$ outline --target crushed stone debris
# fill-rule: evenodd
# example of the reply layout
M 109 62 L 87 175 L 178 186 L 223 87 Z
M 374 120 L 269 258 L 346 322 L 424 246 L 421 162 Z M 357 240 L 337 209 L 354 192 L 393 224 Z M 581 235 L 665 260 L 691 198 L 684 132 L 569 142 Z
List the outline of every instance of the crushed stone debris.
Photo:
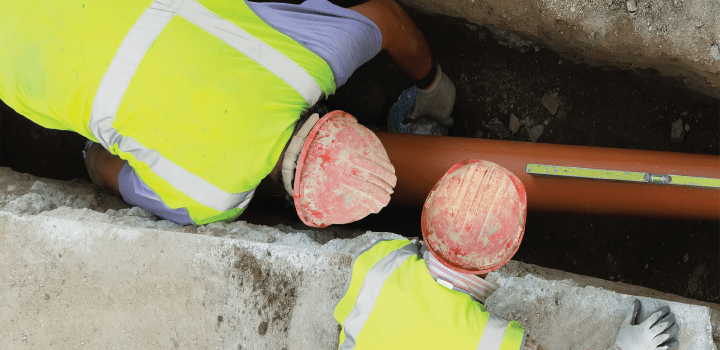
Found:
M 488 124 L 484 125 L 485 128 L 491 131 L 501 140 L 512 135 L 511 131 L 497 118 L 493 118 Z
M 544 130 L 544 125 L 537 125 L 533 127 L 532 127 L 529 132 L 529 138 L 531 142 L 537 142 L 542 134 Z
M 671 131 L 671 141 L 674 143 L 681 143 L 684 141 L 685 133 L 684 123 L 683 123 L 682 119 L 678 119 L 672 124 Z
M 627 8 L 629 12 L 636 12 L 638 9 L 637 4 L 635 0 L 630 0 L 626 2 Z
M 558 92 L 554 92 L 554 93 L 545 95 L 541 98 L 541 102 L 546 109 L 553 115 L 557 113 L 559 106 Z
M 520 121 L 515 114 L 511 114 L 510 116 L 509 127 L 510 131 L 514 134 L 518 132 L 521 124 Z

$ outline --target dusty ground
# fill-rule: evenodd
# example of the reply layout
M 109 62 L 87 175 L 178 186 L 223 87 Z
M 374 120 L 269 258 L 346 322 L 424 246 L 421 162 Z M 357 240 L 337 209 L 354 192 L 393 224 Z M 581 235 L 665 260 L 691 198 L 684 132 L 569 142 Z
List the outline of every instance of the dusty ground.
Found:
M 447 17 L 429 16 L 413 12 L 412 15 L 428 38 L 438 60 L 457 86 L 458 96 L 455 112 L 456 126 L 450 131 L 453 136 L 497 138 L 495 134 L 483 126 L 496 117 L 507 126 L 511 113 L 528 122 L 511 140 L 527 141 L 529 126 L 544 124 L 544 129 L 539 142 L 711 154 L 718 154 L 720 116 L 717 102 L 654 84 L 644 84 L 642 79 L 617 70 L 591 69 L 587 66 L 567 63 L 547 48 L 520 45 L 515 51 L 497 43 L 490 30 Z M 720 303 L 720 228 L 717 222 L 678 221 L 539 214 L 530 213 L 524 242 L 516 256 L 521 261 L 580 274 L 639 285 L 703 301 Z M 88 179 L 80 154 L 84 140 L 73 134 L 43 129 L 14 114 L 5 106 L 0 106 L 2 116 L 0 165 L 11 167 L 15 170 L 55 179 Z M 380 125 L 390 103 L 411 83 L 386 56 L 382 55 L 360 69 L 349 86 L 374 87 L 365 95 L 384 96 L 387 102 L 374 117 L 355 113 L 367 123 Z M 390 207 L 381 213 L 353 225 L 358 228 L 401 233 L 408 236 L 419 236 L 419 209 Z M 680 117 L 691 128 L 682 144 L 670 142 L 670 124 Z M 254 204 L 257 210 L 286 213 L 288 223 L 295 220 L 292 209 L 276 203 L 273 209 L 260 202 Z M 557 92 L 560 107 L 556 114 L 551 114 L 541 103 L 542 96 Z M 337 98 L 335 104 L 352 112 L 355 107 Z M 256 210 L 255 215 L 244 215 L 248 221 L 263 217 Z M 501 35 L 501 42 L 523 43 Z
M 424 10 L 428 13 L 442 14 L 465 19 L 473 23 L 491 26 L 513 32 L 531 40 L 542 43 L 574 62 L 582 62 L 597 66 L 609 65 L 638 71 L 649 77 L 667 77 L 666 82 L 703 92 L 715 98 L 720 98 L 720 53 L 716 50 L 720 39 L 720 23 L 717 19 L 720 11 L 720 3 L 713 0 L 669 0 L 665 1 L 641 0 L 401 0 L 404 4 Z

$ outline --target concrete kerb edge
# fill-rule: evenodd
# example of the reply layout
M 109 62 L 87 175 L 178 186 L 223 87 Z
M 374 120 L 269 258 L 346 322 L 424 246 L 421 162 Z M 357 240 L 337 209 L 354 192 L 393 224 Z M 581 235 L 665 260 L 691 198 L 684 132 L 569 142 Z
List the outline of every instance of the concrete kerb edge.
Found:
M 337 336 L 332 311 L 335 301 L 340 297 L 348 277 L 351 257 L 364 246 L 377 237 L 400 238 L 391 233 L 369 233 L 353 239 L 331 239 L 324 244 L 312 243 L 304 246 L 257 242 L 229 237 L 218 237 L 167 231 L 149 228 L 137 228 L 105 223 L 91 223 L 62 218 L 38 216 L 20 216 L 0 211 L 0 238 L 8 226 L 38 227 L 43 231 L 37 243 L 52 244 L 56 241 L 82 249 L 98 243 L 103 236 L 147 246 L 149 240 L 158 239 L 169 246 L 180 242 L 198 249 L 204 246 L 210 248 L 210 254 L 197 253 L 199 258 L 217 261 L 228 260 L 219 269 L 228 269 L 238 258 L 230 253 L 239 248 L 251 253 L 253 257 L 262 263 L 260 270 L 266 273 L 280 273 L 274 270 L 276 265 L 291 270 L 288 276 L 298 276 L 297 272 L 307 274 L 298 278 L 297 287 L 301 295 L 292 309 L 292 318 L 287 325 L 291 328 L 284 333 L 276 333 L 281 343 L 272 345 L 260 337 L 259 341 L 268 346 L 291 344 L 297 349 L 315 346 L 328 349 L 336 346 Z M 712 326 L 717 347 L 719 305 L 700 302 L 666 294 L 640 287 L 605 281 L 511 261 L 500 272 L 503 278 L 522 277 L 531 273 L 547 281 L 558 279 L 572 279 L 572 284 L 580 287 L 595 286 L 619 293 L 644 296 L 706 306 L 712 310 Z M 311 330 L 307 325 L 321 326 L 325 331 L 310 341 L 303 340 Z M 246 291 L 244 295 L 232 292 L 227 297 L 235 301 L 254 297 Z M 250 324 L 256 328 L 257 319 L 245 324 L 238 320 L 237 326 Z M 230 281 L 222 279 L 213 283 L 222 285 Z M 269 326 L 268 335 L 277 330 Z M 64 230 L 55 231 L 58 226 L 66 226 Z M 328 275 L 329 279 L 323 280 L 321 275 Z M 244 340 L 232 338 L 238 343 Z M 0 278 L 4 274 L 0 267 Z M 85 253 L 92 254 L 86 248 Z M 293 323 L 292 319 L 299 320 Z

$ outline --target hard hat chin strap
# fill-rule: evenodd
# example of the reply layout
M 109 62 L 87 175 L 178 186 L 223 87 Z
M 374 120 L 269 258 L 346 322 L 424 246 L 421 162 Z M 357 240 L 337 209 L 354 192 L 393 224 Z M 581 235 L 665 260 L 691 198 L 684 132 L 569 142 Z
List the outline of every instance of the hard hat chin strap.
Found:
M 293 185 L 292 187 L 297 161 L 308 135 L 320 118 L 319 113 L 314 113 L 308 118 L 300 129 L 292 138 L 284 154 L 281 170 L 282 178 L 284 187 L 289 196 L 294 196 Z

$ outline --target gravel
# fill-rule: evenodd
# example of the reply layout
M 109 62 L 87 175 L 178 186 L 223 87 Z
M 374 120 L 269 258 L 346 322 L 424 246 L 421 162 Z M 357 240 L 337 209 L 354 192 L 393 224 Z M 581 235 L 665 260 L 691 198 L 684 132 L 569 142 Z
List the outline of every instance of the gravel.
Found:
M 539 125 L 532 127 L 529 132 L 529 137 L 531 142 L 537 142 L 542 134 L 544 130 L 544 126 L 542 125 Z
M 683 123 L 682 119 L 678 119 L 672 124 L 671 133 L 671 141 L 675 143 L 681 143 L 684 141 L 685 133 L 684 123 Z

